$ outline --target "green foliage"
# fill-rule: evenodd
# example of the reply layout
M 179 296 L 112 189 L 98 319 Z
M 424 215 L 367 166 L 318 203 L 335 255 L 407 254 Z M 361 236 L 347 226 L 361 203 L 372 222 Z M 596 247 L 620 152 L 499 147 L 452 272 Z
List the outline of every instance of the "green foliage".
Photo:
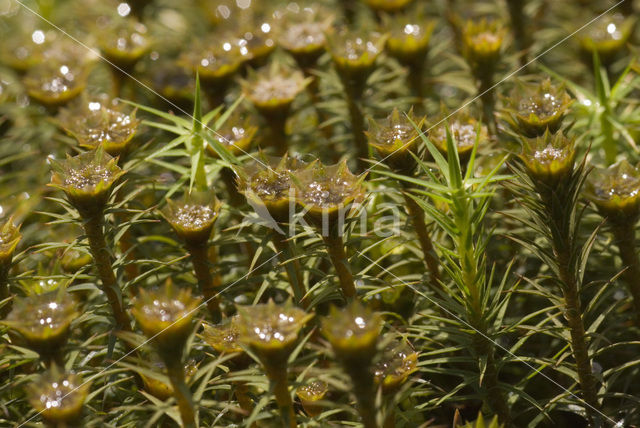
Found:
M 590 24 L 574 36 L 566 37 L 615 3 L 585 0 L 579 2 L 521 1 L 321 0 L 303 9 L 288 1 L 218 2 L 28 0 L 0 5 L 0 354 L 0 426 L 173 427 L 363 426 L 367 428 L 432 426 L 517 427 L 637 426 L 640 422 L 639 304 L 626 290 L 640 290 L 635 224 L 620 226 L 611 210 L 594 210 L 583 189 L 593 167 L 638 160 L 640 69 L 634 57 L 639 35 L 634 34 L 613 49 L 586 51 L 601 35 Z M 87 89 L 67 107 L 115 109 L 136 128 L 126 150 L 108 164 L 117 174 L 110 181 L 95 164 L 78 175 L 58 172 L 52 188 L 50 169 L 68 156 L 84 159 L 90 154 L 61 124 L 60 110 L 28 96 L 25 77 L 37 75 L 48 88 L 41 66 L 64 81 L 64 65 L 87 67 Z M 54 377 L 82 384 L 62 407 L 64 418 L 43 410 L 35 395 L 50 390 Z M 136 50 L 132 30 L 153 43 L 142 56 L 114 65 L 86 55 L 88 48 Z M 519 88 L 542 83 L 535 97 L 557 96 L 562 110 L 551 116 L 552 132 L 543 134 L 548 113 Z M 634 22 L 634 3 L 627 0 L 593 23 Z M 340 46 L 343 26 L 368 36 L 378 31 L 374 46 Z M 329 29 L 334 56 L 323 45 L 297 50 L 280 41 L 322 40 Z M 266 217 L 263 197 L 271 192 L 278 208 L 297 207 L 295 215 Z M 74 182 L 82 195 L 101 188 L 99 204 L 83 204 L 66 194 Z M 86 135 L 102 135 L 104 123 L 86 119 Z M 635 202 L 637 192 L 622 185 L 608 190 Z M 303 401 L 300 392 L 320 385 L 313 402 Z M 352 64 L 342 52 L 369 48 Z M 382 131 L 366 127 L 393 113 Z M 564 88 L 572 97 L 547 92 L 548 84 Z M 283 77 L 284 70 L 295 70 L 295 89 Z M 330 215 L 330 236 L 321 228 L 324 214 Z M 390 33 L 395 37 L 394 51 L 382 46 Z M 397 55 L 402 40 L 414 53 Z M 388 162 L 396 149 L 402 150 L 401 162 Z M 116 325 L 114 302 L 124 307 Z M 411 32 L 429 31 L 411 44 Z M 559 148 L 570 140 L 570 158 Z M 536 176 L 529 167 L 542 161 Z

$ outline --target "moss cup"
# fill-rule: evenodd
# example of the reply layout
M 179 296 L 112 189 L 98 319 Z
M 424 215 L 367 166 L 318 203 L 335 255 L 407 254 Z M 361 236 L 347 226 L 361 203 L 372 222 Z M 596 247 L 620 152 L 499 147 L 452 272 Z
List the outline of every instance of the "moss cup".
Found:
M 76 139 L 81 147 L 89 149 L 95 149 L 101 145 L 109 155 L 116 157 L 126 155 L 130 150 L 130 145 L 139 130 L 140 121 L 136 117 L 136 109 L 129 113 L 125 113 L 122 107 L 107 99 L 82 100 L 78 105 L 61 110 L 57 117 L 57 122 L 68 134 Z
M 413 156 L 418 154 L 418 149 L 421 142 L 420 132 L 424 129 L 424 125 L 426 121 L 426 117 L 417 118 L 411 109 L 406 115 L 395 108 L 387 118 L 378 121 L 370 120 L 369 130 L 367 134 L 369 145 L 375 149 L 384 163 L 388 165 L 392 170 L 408 175 L 412 173 L 416 166 L 416 162 Z
M 167 200 L 167 205 L 160 213 L 172 227 L 180 239 L 188 246 L 201 246 L 206 244 L 212 233 L 215 222 L 219 214 L 221 205 L 213 192 L 192 191 L 191 193 L 185 195 L 182 201 L 177 201 Z
M 548 130 L 553 134 L 559 130 L 565 117 L 574 101 L 563 86 L 554 86 L 548 77 L 540 81 L 528 83 L 519 82 L 509 97 L 505 99 L 506 108 L 504 110 L 505 118 L 514 130 L 523 135 L 531 138 L 541 136 Z
M 125 172 L 117 166 L 117 158 L 112 158 L 101 146 L 96 149 L 73 157 L 68 157 L 63 161 L 52 160 L 51 165 L 53 172 L 50 186 L 56 187 L 64 191 L 69 201 L 79 212 L 83 218 L 90 218 L 102 213 L 106 205 L 115 184 Z
M 66 344 L 70 331 L 71 324 L 79 317 L 78 304 L 72 296 L 61 288 L 57 290 L 16 299 L 12 309 L 3 323 L 18 333 L 21 339 L 27 347 L 39 353 L 46 362 L 56 361 L 60 362 L 61 356 L 60 351 Z
M 540 183 L 542 183 L 551 188 L 553 188 L 561 181 L 570 175 L 573 171 L 576 154 L 575 145 L 575 140 L 567 137 L 560 132 L 553 134 L 547 131 L 543 136 L 522 140 L 523 146 L 520 158 L 523 162 L 530 176 Z
M 83 406 L 90 389 L 90 382 L 84 382 L 77 374 L 65 373 L 59 368 L 54 366 L 46 373 L 38 377 L 36 381 L 27 385 L 27 398 L 32 407 L 47 421 L 53 426 L 76 426 L 81 418 Z
M 635 223 L 640 215 L 640 171 L 624 160 L 605 169 L 595 169 L 590 173 L 586 188 L 586 195 L 596 206 L 602 215 L 615 223 Z
M 353 204 L 363 200 L 365 192 L 363 184 L 366 174 L 358 176 L 351 173 L 345 160 L 337 164 L 325 166 L 318 161 L 311 163 L 305 168 L 291 173 L 291 179 L 296 189 L 295 195 L 297 204 L 304 210 L 306 218 L 325 235 L 344 224 L 345 219 L 351 210 Z
M 174 359 L 177 353 L 181 354 L 185 343 L 192 330 L 192 320 L 195 315 L 200 304 L 200 300 L 192 296 L 191 290 L 178 288 L 168 283 L 161 287 L 150 291 L 141 289 L 139 294 L 134 300 L 131 311 L 146 336 L 152 339 L 163 358 L 168 354 Z
M 286 154 L 279 158 L 262 155 L 259 160 L 249 164 L 240 170 L 238 182 L 238 191 L 244 194 L 248 202 L 264 220 L 273 220 L 278 223 L 287 223 L 293 213 L 291 208 L 295 207 L 295 193 L 292 189 L 291 175 L 307 167 L 306 163 L 298 158 Z

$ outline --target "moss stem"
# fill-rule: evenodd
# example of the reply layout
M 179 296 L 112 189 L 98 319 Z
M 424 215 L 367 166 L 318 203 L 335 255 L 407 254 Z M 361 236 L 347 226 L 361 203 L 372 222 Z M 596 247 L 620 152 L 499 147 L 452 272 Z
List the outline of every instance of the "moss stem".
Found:
M 286 235 L 281 234 L 274 230 L 272 233 L 272 240 L 276 249 L 280 254 L 279 258 L 281 263 L 284 265 L 296 302 L 303 307 L 306 308 L 307 304 L 303 300 L 306 293 L 304 285 L 301 267 L 298 259 L 294 258 L 294 254 L 292 246 Z
M 424 212 L 413 198 L 411 198 L 406 192 L 403 193 L 410 220 L 416 232 L 423 254 L 425 262 L 429 270 L 431 278 L 431 285 L 435 288 L 440 289 L 439 282 L 439 261 L 434 249 L 434 247 L 427 230 L 424 216 Z
M 209 259 L 210 255 L 208 251 L 208 244 L 200 245 L 187 245 L 187 249 L 191 257 L 192 262 L 195 275 L 197 279 L 200 292 L 204 298 L 213 322 L 217 323 L 221 321 L 221 313 L 217 296 L 217 292 L 221 285 L 221 280 L 220 276 L 216 274 L 212 274 L 209 264 Z
M 296 419 L 290 392 L 288 387 L 287 376 L 287 371 L 285 368 L 282 372 L 278 373 L 270 379 L 272 388 L 278 407 L 280 410 L 283 423 L 283 427 L 288 427 L 293 428 L 297 427 Z
M 628 222 L 624 224 L 613 226 L 614 233 L 621 258 L 626 269 L 622 275 L 627 285 L 630 294 L 631 294 L 635 311 L 636 325 L 640 328 L 640 262 L 638 258 L 635 241 L 635 222 Z
M 347 102 L 350 118 L 352 136 L 357 153 L 357 164 L 358 172 L 363 172 L 366 168 L 366 161 L 369 157 L 369 149 L 364 127 L 365 123 L 364 116 L 362 111 L 360 99 L 351 94 L 351 91 L 347 91 Z
M 370 364 L 359 364 L 349 364 L 345 367 L 352 381 L 353 387 L 353 392 L 355 396 L 359 413 L 361 417 L 364 428 L 378 428 L 378 424 L 376 418 L 377 411 L 376 410 L 375 399 L 376 389 Z
M 185 378 L 184 367 L 179 357 L 173 356 L 165 356 L 165 363 L 167 367 L 168 376 L 174 391 L 174 396 L 178 405 L 183 428 L 196 428 L 195 417 L 195 407 L 192 399 L 192 395 L 186 383 Z
M 10 297 L 9 285 L 8 283 L 9 273 L 11 266 L 11 261 L 5 261 L 0 263 L 0 302 Z M 4 318 L 10 311 L 11 307 L 11 302 L 9 301 L 0 308 L 0 318 Z
M 336 270 L 344 297 L 349 301 L 356 297 L 356 288 L 353 276 L 351 272 L 347 256 L 344 249 L 344 243 L 341 234 L 334 228 L 331 229 L 327 235 L 323 235 L 323 239 L 326 245 L 331 260 Z
M 102 212 L 90 218 L 86 219 L 83 224 L 85 232 L 89 242 L 90 251 L 96 268 L 102 284 L 102 290 L 105 294 L 109 302 L 118 328 L 124 331 L 131 331 L 131 321 L 123 307 L 123 297 L 114 272 L 112 266 L 112 256 L 107 246 L 103 230 L 104 224 Z
M 594 411 L 599 410 L 595 377 L 593 376 L 591 359 L 589 355 L 579 294 L 579 282 L 572 267 L 571 258 L 571 237 L 561 232 L 567 228 L 563 225 L 568 222 L 564 217 L 565 210 L 558 205 L 568 199 L 545 191 L 539 191 L 544 205 L 551 223 L 550 228 L 553 236 L 552 243 L 553 250 L 556 257 L 558 269 L 558 278 L 560 282 L 565 303 L 565 315 L 570 331 L 570 344 L 572 349 L 583 398 L 587 405 L 586 411 L 590 426 L 593 425 Z

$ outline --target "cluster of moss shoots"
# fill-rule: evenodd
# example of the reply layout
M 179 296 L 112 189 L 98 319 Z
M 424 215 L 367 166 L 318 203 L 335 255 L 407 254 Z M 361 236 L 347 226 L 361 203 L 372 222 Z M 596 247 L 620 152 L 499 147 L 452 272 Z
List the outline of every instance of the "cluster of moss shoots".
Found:
M 427 334 L 410 324 L 424 316 L 421 290 L 411 294 L 407 318 L 392 311 L 402 302 L 376 303 L 375 283 L 385 282 L 386 266 L 376 278 L 352 261 L 363 254 L 349 239 L 349 224 L 366 205 L 368 192 L 384 179 L 386 188 L 397 188 L 420 260 L 413 268 L 419 279 L 383 287 L 427 290 L 436 300 L 454 307 L 451 281 L 460 268 L 462 280 L 487 281 L 475 271 L 484 260 L 457 259 L 427 215 L 431 204 L 443 215 L 456 215 L 473 204 L 459 197 L 470 188 L 487 185 L 472 174 L 477 151 L 488 152 L 507 139 L 510 170 L 526 184 L 513 186 L 518 199 L 531 208 L 535 222 L 558 262 L 551 272 L 561 297 L 552 301 L 566 314 L 555 327 L 566 329 L 576 370 L 577 394 L 585 423 L 596 427 L 604 409 L 585 323 L 582 274 L 574 269 L 571 250 L 576 231 L 565 226 L 575 218 L 576 209 L 562 210 L 577 194 L 591 201 L 610 226 L 626 270 L 621 275 L 630 292 L 635 321 L 640 325 L 640 266 L 633 237 L 640 212 L 640 172 L 624 160 L 605 169 L 585 170 L 586 158 L 566 118 L 574 113 L 573 99 L 564 86 L 548 77 L 519 81 L 509 95 L 499 99 L 492 95 L 499 62 L 503 60 L 508 28 L 500 20 L 449 15 L 452 34 L 477 91 L 481 108 L 434 112 L 425 100 L 436 96 L 423 77 L 431 38 L 438 23 L 410 0 L 369 0 L 361 2 L 339 2 L 344 11 L 331 13 L 322 5 L 290 3 L 265 18 L 257 6 L 233 8 L 241 33 L 235 29 L 229 6 L 200 5 L 217 28 L 215 34 L 171 55 L 152 51 L 152 68 L 144 77 L 179 116 L 184 100 L 200 85 L 212 110 L 222 107 L 203 123 L 201 94 L 197 92 L 193 126 L 146 123 L 161 130 L 157 137 L 181 131 L 182 158 L 171 170 L 182 171 L 182 185 L 158 199 L 153 177 L 141 185 L 154 201 L 141 213 L 139 201 L 123 200 L 123 194 L 142 182 L 135 168 L 156 158 L 137 112 L 142 109 L 170 120 L 173 116 L 140 104 L 135 108 L 120 99 L 137 92 L 127 78 L 154 48 L 148 13 L 141 7 L 118 9 L 120 15 L 98 20 L 99 48 L 112 73 L 111 96 L 88 96 L 86 89 L 95 60 L 79 47 L 44 32 L 31 34 L 35 44 L 11 46 L 0 58 L 21 77 L 27 95 L 53 118 L 60 139 L 73 139 L 66 160 L 50 159 L 55 199 L 67 214 L 55 217 L 73 221 L 85 232 L 76 241 L 87 249 L 68 248 L 61 259 L 62 269 L 74 277 L 45 286 L 19 279 L 25 256 L 13 259 L 22 236 L 10 217 L 0 228 L 0 307 L 5 340 L 14 347 L 23 346 L 38 354 L 38 365 L 17 365 L 11 369 L 27 377 L 43 372 L 25 388 L 31 419 L 40 418 L 49 426 L 81 426 L 92 418 L 83 408 L 93 386 L 65 363 L 89 313 L 105 315 L 92 326 L 92 336 L 111 331 L 108 362 L 118 354 L 116 364 L 152 355 L 153 363 L 135 373 L 140 388 L 179 411 L 171 417 L 187 428 L 209 421 L 201 389 L 194 391 L 202 365 L 230 380 L 216 393 L 215 401 L 238 402 L 228 420 L 260 427 L 275 412 L 258 396 L 273 394 L 279 427 L 314 426 L 335 415 L 368 428 L 395 426 L 401 412 L 417 405 L 425 390 L 414 396 L 406 392 L 429 375 L 419 370 L 423 342 Z M 292 154 L 301 144 L 290 124 L 303 99 L 309 99 L 319 123 L 324 118 L 322 74 L 313 71 L 328 64 L 341 89 L 349 155 L 334 164 Z M 491 329 L 471 301 L 462 303 L 474 331 L 464 330 L 481 372 L 465 386 L 485 393 L 472 408 L 497 416 L 492 425 L 517 426 L 499 381 L 494 344 L 484 340 Z M 237 214 L 249 212 L 248 205 L 273 224 L 267 238 L 289 286 L 264 285 L 259 294 L 234 295 L 235 284 L 250 281 L 265 245 L 243 240 L 220 243 L 246 226 Z M 168 275 L 121 267 L 146 258 L 130 242 L 130 232 L 116 226 L 133 224 L 139 213 L 173 235 L 152 239 L 183 246 L 185 254 L 167 265 Z M 383 114 L 368 113 L 371 79 L 385 54 L 405 69 L 410 102 Z M 616 13 L 581 35 L 580 47 L 609 66 L 631 36 L 630 19 Z M 445 184 L 420 185 L 444 173 L 443 163 L 450 167 L 443 181 L 454 187 L 456 166 L 466 181 L 446 196 L 438 195 Z M 323 244 L 315 248 L 328 263 L 305 269 L 305 240 Z M 297 237 L 281 232 L 301 214 L 309 227 Z M 444 307 L 432 325 L 444 327 L 459 316 Z M 247 258 L 247 275 L 237 276 L 238 267 L 227 269 L 230 260 Z M 466 232 L 449 222 L 442 232 L 454 238 Z M 341 396 L 356 409 L 332 408 L 332 399 Z M 246 99 L 229 114 L 223 113 L 237 95 Z M 304 372 L 296 363 L 299 356 L 313 362 Z M 78 287 L 77 275 L 87 279 L 94 288 Z M 196 341 L 200 362 L 188 358 Z M 328 120 L 323 129 L 339 133 L 336 123 Z M 480 227 L 465 235 L 470 246 Z M 353 24 L 360 13 L 369 26 Z M 248 374 L 247 369 L 264 376 L 265 383 Z M 269 60 L 280 53 L 290 61 Z M 221 119 L 211 130 L 211 117 Z M 475 426 L 485 426 L 482 414 Z

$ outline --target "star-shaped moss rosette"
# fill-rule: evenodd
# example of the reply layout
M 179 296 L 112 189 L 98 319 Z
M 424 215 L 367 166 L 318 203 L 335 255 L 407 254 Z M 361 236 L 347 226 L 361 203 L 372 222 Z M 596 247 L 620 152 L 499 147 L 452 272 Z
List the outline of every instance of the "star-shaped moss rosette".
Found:
M 307 69 L 315 65 L 319 57 L 325 52 L 327 43 L 325 34 L 330 28 L 335 18 L 319 4 L 309 4 L 299 8 L 294 11 L 287 9 L 281 13 L 281 21 L 279 24 L 278 39 L 278 43 L 292 55 L 303 69 Z
M 351 173 L 345 159 L 343 161 L 333 165 L 327 166 L 318 161 L 312 163 L 304 169 L 291 173 L 291 179 L 296 189 L 295 195 L 297 204 L 305 211 L 305 217 L 317 227 L 332 229 L 349 215 L 354 203 L 360 202 L 364 198 L 365 192 L 363 184 L 366 174 L 358 176 Z
M 272 63 L 271 66 L 265 67 L 255 71 L 250 71 L 248 78 L 241 81 L 242 88 L 244 94 L 261 114 L 267 118 L 287 116 L 291 106 L 296 97 L 305 90 L 306 86 L 311 82 L 311 78 L 305 78 L 302 72 L 291 68 L 286 67 L 278 63 Z
M 382 120 L 370 120 L 369 130 L 366 134 L 368 138 L 369 145 L 375 149 L 384 163 L 394 170 L 406 174 L 410 174 L 416 166 L 416 163 L 412 153 L 416 155 L 421 141 L 419 130 L 423 129 L 427 117 L 417 118 L 413 113 L 413 108 L 406 114 L 402 113 L 395 107 L 391 114 L 386 118 Z
M 633 32 L 637 18 L 633 17 L 625 18 L 623 14 L 613 13 L 601 17 L 588 27 L 579 39 L 581 48 L 587 55 L 590 60 L 596 51 L 600 58 L 605 64 L 611 62 L 619 52 L 621 52 L 627 44 Z
M 37 30 L 28 35 L 25 31 L 12 33 L 7 37 L 3 37 L 3 49 L 0 50 L 0 61 L 4 64 L 20 74 L 24 74 L 30 69 L 36 66 L 44 61 L 46 50 L 51 49 L 52 41 L 56 39 L 55 33 L 51 32 L 45 32 L 41 30 Z M 4 33 L 3 36 L 8 36 Z
M 305 411 L 309 416 L 314 417 L 320 414 L 325 407 L 318 403 L 324 399 L 329 389 L 328 384 L 321 380 L 314 380 L 301 386 L 296 389 L 296 395 L 300 400 Z
M 478 78 L 484 78 L 492 74 L 500 58 L 505 36 L 506 36 L 506 30 L 499 21 L 482 19 L 477 21 L 469 20 L 465 23 L 462 29 L 462 53 L 473 71 L 474 75 Z
M 79 212 L 83 218 L 90 218 L 102 213 L 106 205 L 115 184 L 125 172 L 117 166 L 117 159 L 110 156 L 102 147 L 72 157 L 68 156 L 64 161 L 51 160 L 51 165 L 53 172 L 50 185 L 64 191 L 69 201 Z
M 249 59 L 250 55 L 247 48 L 236 38 L 227 34 L 216 34 L 204 41 L 197 43 L 180 57 L 179 63 L 199 76 L 205 90 L 226 90 L 243 63 Z
M 368 366 L 376 354 L 378 342 L 382 325 L 382 320 L 379 314 L 374 312 L 356 300 L 344 309 L 332 307 L 328 316 L 322 320 L 322 332 L 329 342 L 336 357 L 348 366 L 353 365 Z
M 75 61 L 62 62 L 50 61 L 46 61 L 30 69 L 23 80 L 27 92 L 29 96 L 41 104 L 51 108 L 60 106 L 65 104 L 79 96 L 86 89 L 89 72 L 88 64 Z
M 253 116 L 246 112 L 242 112 L 238 109 L 235 109 L 231 116 L 227 118 L 221 128 L 217 130 L 213 136 L 217 141 L 234 155 L 238 156 L 247 153 L 255 139 L 259 127 L 254 123 Z M 218 159 L 219 153 L 208 143 L 206 147 L 208 154 Z
M 203 323 L 203 331 L 202 336 L 203 340 L 217 352 L 223 354 L 229 354 L 243 352 L 243 349 L 239 342 L 240 331 L 238 327 L 239 320 L 239 316 L 235 315 L 222 324 L 214 325 Z
M 381 355 L 381 357 L 374 365 L 374 374 L 376 382 L 382 386 L 383 392 L 388 393 L 393 392 L 406 381 L 409 376 L 417 370 L 417 362 L 418 354 L 407 341 L 393 340 L 390 344 L 386 346 Z
M 624 160 L 605 169 L 596 168 L 590 172 L 586 187 L 586 195 L 596 206 L 602 215 L 614 222 L 625 222 L 634 223 L 640 214 L 640 171 Z
M 387 39 L 387 35 L 374 31 L 360 30 L 346 27 L 335 31 L 327 33 L 327 45 L 335 67 L 342 80 L 346 90 L 352 92 L 357 99 L 362 93 L 367 79 L 375 67 L 376 61 L 383 51 Z
M 464 111 L 446 119 L 435 121 L 440 124 L 431 130 L 429 139 L 443 155 L 447 153 L 447 126 L 454 142 L 457 145 L 458 155 L 464 165 L 470 157 L 474 147 L 477 141 L 479 146 L 488 143 L 490 139 L 487 126 L 477 119 Z
M 172 227 L 181 240 L 182 240 L 189 246 L 196 246 L 206 244 L 210 237 L 216 220 L 219 214 L 221 205 L 213 192 L 194 191 L 185 195 L 181 201 L 177 201 L 167 200 L 167 205 L 160 213 Z
M 192 329 L 192 321 L 200 304 L 200 299 L 193 297 L 190 289 L 176 287 L 170 282 L 158 288 L 151 290 L 140 289 L 139 293 L 134 300 L 131 310 L 141 329 L 148 338 L 153 340 L 163 358 L 166 352 L 171 353 L 173 359 L 182 348 Z
M 76 374 L 63 372 L 59 367 L 53 366 L 50 370 L 38 377 L 36 381 L 27 384 L 27 397 L 30 404 L 43 418 L 54 426 L 75 426 L 82 414 L 82 409 L 90 389 L 90 382 L 85 382 Z
M 380 12 L 397 12 L 402 10 L 408 6 L 413 0 L 363 0 L 369 7 L 375 11 Z
M 264 14 L 262 15 L 253 14 L 253 16 L 247 18 L 244 23 L 240 26 L 238 33 L 242 35 L 239 39 L 239 43 L 241 47 L 245 47 L 248 51 L 249 57 L 249 65 L 253 67 L 258 67 L 264 65 L 267 61 L 269 57 L 276 47 L 276 38 L 272 20 Z
M 295 192 L 292 188 L 291 175 L 307 167 L 306 163 L 296 157 L 291 157 L 286 154 L 280 158 L 262 155 L 258 160 L 251 163 L 244 167 L 239 175 L 238 190 L 245 195 L 249 203 L 260 217 L 274 226 L 278 225 L 272 222 L 286 223 L 294 213 L 295 201 Z
M 129 150 L 131 142 L 138 131 L 140 122 L 136 117 L 136 111 L 125 113 L 123 108 L 119 105 L 104 99 L 97 99 L 81 102 L 76 107 L 62 109 L 57 118 L 59 124 L 68 134 L 76 139 L 81 147 L 89 149 L 95 149 L 99 146 L 103 146 L 105 151 L 112 156 L 118 156 L 125 155 Z
M 247 346 L 254 352 L 266 369 L 268 376 L 272 375 L 271 371 L 278 369 L 285 365 L 288 357 L 296 344 L 299 332 L 313 316 L 296 307 L 289 301 L 283 305 L 277 304 L 270 299 L 268 303 L 249 306 L 237 306 L 239 317 L 237 323 L 239 334 L 239 341 Z
M 505 107 L 506 119 L 514 130 L 527 137 L 534 137 L 543 135 L 547 129 L 553 134 L 560 129 L 563 119 L 568 112 L 573 100 L 563 86 L 554 86 L 548 77 L 540 82 L 524 83 L 520 81 L 509 97 L 505 99 Z
M 20 230 L 20 226 L 15 226 L 11 217 L 5 221 L 0 223 L 0 265 L 5 266 L 11 264 L 12 258 L 16 248 L 22 237 Z
M 383 20 L 385 28 L 389 30 L 389 36 L 387 40 L 386 47 L 388 53 L 405 65 L 420 64 L 425 60 L 429 48 L 429 44 L 435 26 L 435 22 L 427 19 L 421 11 L 417 13 L 410 11 L 398 16 L 394 15 L 385 15 Z
M 99 45 L 103 56 L 111 63 L 125 71 L 130 71 L 133 67 L 151 48 L 151 42 L 148 30 L 146 26 L 134 18 L 130 17 L 120 18 L 109 21 L 104 27 L 99 29 L 101 36 L 98 40 Z
M 522 139 L 523 148 L 520 157 L 526 168 L 529 175 L 536 181 L 544 184 L 550 187 L 555 187 L 556 184 L 569 175 L 573 170 L 576 155 L 575 144 L 575 139 L 566 137 L 562 132 L 552 134 L 547 131 L 543 136 L 529 139 Z
M 27 346 L 47 358 L 57 356 L 58 352 L 66 343 L 72 322 L 79 316 L 78 305 L 74 298 L 64 290 L 60 289 L 42 294 L 38 294 L 15 299 L 12 309 L 6 319 L 1 322 L 19 334 Z

